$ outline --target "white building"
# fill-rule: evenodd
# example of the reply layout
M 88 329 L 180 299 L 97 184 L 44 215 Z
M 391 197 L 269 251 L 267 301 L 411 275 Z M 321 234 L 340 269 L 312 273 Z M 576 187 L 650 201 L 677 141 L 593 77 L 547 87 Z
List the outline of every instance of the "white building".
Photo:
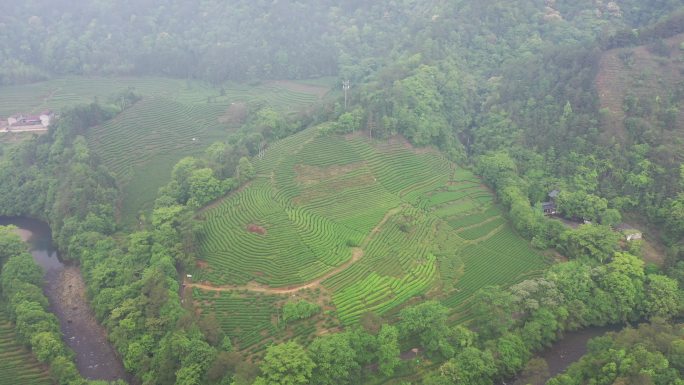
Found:
M 47 128 L 52 122 L 54 118 L 54 114 L 53 112 L 48 110 L 41 113 L 39 117 L 42 125 Z
M 7 124 L 9 127 L 30 126 L 41 126 L 47 128 L 53 121 L 55 116 L 53 112 L 48 110 L 43 112 L 39 115 L 29 115 L 19 114 L 11 116 L 7 119 Z

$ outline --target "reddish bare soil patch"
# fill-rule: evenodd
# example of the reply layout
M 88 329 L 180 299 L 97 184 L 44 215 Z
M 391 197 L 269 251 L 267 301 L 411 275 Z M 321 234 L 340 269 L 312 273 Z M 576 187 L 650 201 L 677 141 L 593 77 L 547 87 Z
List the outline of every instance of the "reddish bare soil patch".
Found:
M 360 137 L 368 138 L 369 136 L 369 132 L 365 130 L 357 130 L 350 133 L 343 134 L 342 136 L 347 140 L 351 140 L 357 138 L 362 138 Z
M 314 185 L 333 178 L 347 174 L 361 167 L 364 163 L 352 163 L 354 164 L 341 165 L 337 165 L 323 168 L 319 167 L 300 164 L 295 166 L 296 178 L 297 182 L 305 186 Z
M 431 153 L 440 154 L 435 148 L 431 146 L 427 146 L 419 147 L 413 145 L 407 138 L 402 135 L 394 135 L 387 138 L 384 143 L 376 143 L 376 148 L 380 150 L 387 151 L 391 151 L 399 146 L 416 154 L 424 154 Z
M 249 224 L 247 227 L 247 231 L 261 235 L 266 235 L 267 232 L 266 229 L 262 227 L 255 224 Z
M 206 269 L 210 266 L 209 265 L 206 261 L 198 260 L 196 262 L 196 267 L 200 269 Z
M 320 179 L 318 183 L 312 183 L 307 186 L 312 188 L 305 190 L 298 196 L 292 199 L 293 204 L 304 204 L 314 199 L 328 196 L 331 191 L 338 191 L 352 188 L 360 186 L 367 186 L 376 182 L 375 177 L 369 172 L 363 173 L 353 178 L 326 178 Z
M 644 239 L 642 248 L 643 260 L 647 263 L 652 263 L 660 267 L 662 267 L 665 263 L 665 250 L 659 250 L 659 248 L 663 248 L 661 246 L 649 241 Z
M 247 104 L 243 102 L 235 102 L 230 105 L 225 114 L 218 118 L 219 123 L 229 124 L 234 126 L 238 126 L 244 123 L 247 117 L 248 111 Z

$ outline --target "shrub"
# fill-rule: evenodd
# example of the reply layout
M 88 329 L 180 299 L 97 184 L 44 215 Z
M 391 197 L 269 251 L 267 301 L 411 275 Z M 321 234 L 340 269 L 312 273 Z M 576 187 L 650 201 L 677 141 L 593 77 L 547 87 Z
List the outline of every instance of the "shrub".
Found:
M 320 306 L 309 302 L 305 300 L 300 300 L 295 302 L 291 301 L 284 304 L 282 309 L 283 317 L 286 322 L 304 319 L 308 318 L 316 314 L 320 311 Z

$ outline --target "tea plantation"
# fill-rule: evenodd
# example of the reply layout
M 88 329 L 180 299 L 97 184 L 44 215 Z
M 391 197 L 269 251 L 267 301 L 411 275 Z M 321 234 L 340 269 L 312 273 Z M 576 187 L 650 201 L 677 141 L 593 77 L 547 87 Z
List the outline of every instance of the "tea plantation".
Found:
M 0 385 L 39 385 L 52 383 L 45 367 L 40 364 L 33 356 L 31 352 L 18 343 L 12 327 L 2 310 L 0 310 Z
M 342 325 L 355 324 L 364 313 L 390 314 L 417 295 L 437 298 L 453 309 L 453 319 L 467 319 L 470 295 L 486 285 L 508 285 L 541 273 L 549 262 L 511 229 L 493 202 L 493 196 L 470 171 L 457 166 L 435 151 L 413 148 L 401 138 L 371 141 L 359 135 L 338 136 L 324 133 L 318 128 L 312 128 L 273 144 L 255 163 L 258 177 L 243 188 L 227 197 L 218 205 L 197 215 L 203 220 L 200 259 L 192 280 L 203 283 L 203 289 L 194 288 L 202 314 L 216 313 L 228 335 L 234 336 L 241 348 L 278 335 L 271 320 L 278 314 L 279 304 L 300 288 L 319 289 L 330 296 L 332 315 Z M 273 295 L 269 302 L 253 300 L 247 306 L 229 292 L 250 296 Z M 231 317 L 230 307 L 239 308 L 240 317 Z M 209 289 L 221 286 L 220 298 Z
M 136 224 L 138 213 L 150 209 L 159 188 L 167 183 L 173 166 L 181 157 L 201 154 L 212 141 L 225 140 L 228 132 L 234 128 L 230 123 L 230 108 L 233 103 L 248 105 L 255 103 L 265 104 L 283 113 L 297 112 L 313 103 L 329 90 L 332 80 L 327 77 L 306 83 L 290 82 L 268 82 L 257 85 L 228 85 L 217 87 L 194 81 L 153 77 L 106 78 L 92 77 L 65 77 L 43 82 L 0 88 L 0 117 L 21 113 L 38 113 L 47 109 L 57 112 L 76 105 L 96 101 L 103 104 L 114 103 L 113 96 L 129 88 L 144 98 L 112 120 L 89 131 L 87 138 L 90 146 L 116 176 L 123 189 L 121 215 L 124 226 Z M 12 138 L 2 139 L 0 148 Z
M 76 105 L 95 101 L 106 102 L 114 95 L 129 89 L 143 96 L 156 96 L 186 104 L 205 104 L 209 102 L 226 106 L 237 101 L 248 103 L 262 101 L 281 111 L 295 110 L 316 100 L 321 93 L 330 86 L 333 80 L 329 78 L 318 79 L 314 82 L 280 82 L 266 83 L 252 86 L 244 85 L 226 85 L 222 89 L 200 82 L 158 77 L 115 77 L 111 78 L 97 77 L 71 76 L 28 84 L 0 87 L 0 116 L 4 117 L 19 113 L 38 113 L 49 108 L 58 113 L 64 109 Z

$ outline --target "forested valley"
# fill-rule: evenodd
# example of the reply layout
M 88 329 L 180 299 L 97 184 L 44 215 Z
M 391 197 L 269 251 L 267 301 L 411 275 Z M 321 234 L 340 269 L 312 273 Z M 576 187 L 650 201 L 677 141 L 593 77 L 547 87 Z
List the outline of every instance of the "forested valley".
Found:
M 0 115 L 35 114 L 51 108 L 58 116 L 40 133 L 0 127 L 0 216 L 33 218 L 48 223 L 61 259 L 79 267 L 92 315 L 104 328 L 130 378 L 114 381 L 144 384 L 575 384 L 684 384 L 684 3 L 680 0 L 555 0 L 309 1 L 166 1 L 7 1 L 0 16 Z M 82 375 L 43 290 L 43 272 L 14 228 L 0 226 L 0 358 L 0 384 L 101 384 L 107 381 Z M 608 326 L 615 330 L 589 341 L 586 354 L 562 373 L 551 373 L 539 354 L 572 331 Z

